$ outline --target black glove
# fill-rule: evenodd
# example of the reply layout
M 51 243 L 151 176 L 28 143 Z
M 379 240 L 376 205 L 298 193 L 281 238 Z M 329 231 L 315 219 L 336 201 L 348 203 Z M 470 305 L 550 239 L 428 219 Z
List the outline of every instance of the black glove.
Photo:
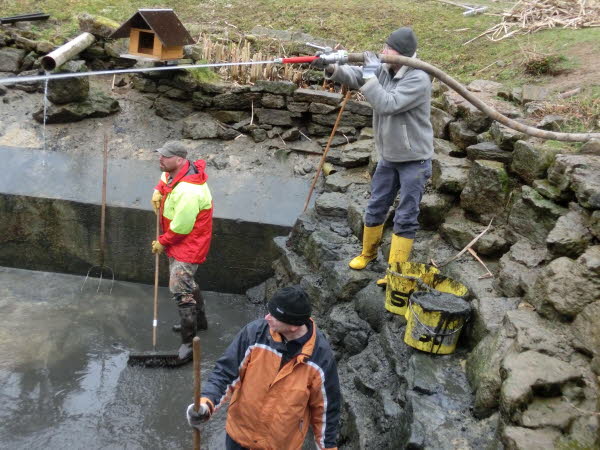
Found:
M 199 410 L 197 413 L 194 409 L 194 405 L 193 403 L 188 406 L 186 411 L 186 415 L 187 419 L 189 425 L 195 428 L 200 429 L 202 423 L 207 421 L 210 417 L 210 409 L 206 403 L 201 403 L 199 406 Z

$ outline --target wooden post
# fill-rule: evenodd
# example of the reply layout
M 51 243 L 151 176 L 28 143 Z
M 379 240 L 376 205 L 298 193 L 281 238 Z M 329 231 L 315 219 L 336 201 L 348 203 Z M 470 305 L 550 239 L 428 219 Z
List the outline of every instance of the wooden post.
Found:
M 193 340 L 192 347 L 193 345 L 193 361 L 194 383 L 194 410 L 198 412 L 200 404 L 201 382 L 201 371 L 200 358 L 201 356 L 200 339 L 197 335 Z M 193 427 L 193 446 L 194 450 L 200 450 L 201 439 L 199 430 Z

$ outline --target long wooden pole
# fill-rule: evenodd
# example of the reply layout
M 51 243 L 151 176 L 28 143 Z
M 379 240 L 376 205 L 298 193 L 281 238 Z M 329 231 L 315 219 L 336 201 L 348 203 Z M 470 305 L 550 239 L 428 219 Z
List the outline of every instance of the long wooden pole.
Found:
M 341 105 L 340 110 L 337 117 L 333 127 L 324 151 L 311 186 L 306 200 L 304 205 L 303 212 L 307 209 L 309 203 L 315 186 L 317 182 L 326 158 L 328 152 L 330 148 L 331 144 L 336 132 L 344 110 L 347 102 L 350 97 L 351 91 L 348 89 Z
M 156 351 L 157 330 L 158 312 L 158 293 L 159 271 L 159 253 L 156 253 L 155 258 L 155 265 L 154 288 L 154 300 L 153 323 L 153 331 L 152 336 L 153 346 L 153 350 Z M 156 240 L 157 242 L 159 237 L 160 215 L 160 209 L 156 215 Z
M 194 410 L 198 413 L 200 405 L 201 381 L 201 363 L 200 365 L 201 353 L 200 339 L 197 335 L 193 340 L 192 347 L 193 345 L 193 361 L 194 383 Z M 201 439 L 200 432 L 197 428 L 193 428 L 193 446 L 194 450 L 200 450 Z

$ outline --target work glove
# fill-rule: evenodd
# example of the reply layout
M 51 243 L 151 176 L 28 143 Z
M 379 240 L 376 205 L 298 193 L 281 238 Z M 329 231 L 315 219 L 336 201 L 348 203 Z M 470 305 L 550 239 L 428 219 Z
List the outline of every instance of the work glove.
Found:
M 162 198 L 162 194 L 158 190 L 154 190 L 151 201 L 152 206 L 156 215 L 157 214 L 159 213 Z
M 375 77 L 377 71 L 381 65 L 381 62 L 376 54 L 372 52 L 363 52 L 363 80 L 367 81 L 370 79 Z
M 156 254 L 160 254 L 163 253 L 164 249 L 164 247 L 160 242 L 155 240 L 156 241 L 152 241 L 152 253 Z
M 193 403 L 188 406 L 186 411 L 186 415 L 187 419 L 189 425 L 195 428 L 200 429 L 201 424 L 207 421 L 210 417 L 210 413 L 208 405 L 205 403 L 200 403 L 198 413 L 194 409 L 194 405 Z

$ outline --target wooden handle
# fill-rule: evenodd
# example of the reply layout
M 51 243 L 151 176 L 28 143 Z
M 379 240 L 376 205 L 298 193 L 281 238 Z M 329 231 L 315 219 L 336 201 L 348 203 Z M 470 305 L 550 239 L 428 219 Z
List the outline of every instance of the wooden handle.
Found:
M 153 350 L 156 351 L 157 330 L 158 310 L 158 293 L 159 271 L 159 255 L 160 254 L 156 253 L 155 258 L 155 265 L 154 288 L 154 300 L 153 323 L 153 332 L 152 334 Z M 160 210 L 156 217 L 156 240 L 158 241 L 159 236 L 160 216 Z
M 197 413 L 199 411 L 200 403 L 201 381 L 201 366 L 200 361 L 201 353 L 200 338 L 196 336 L 193 340 L 193 361 L 194 383 L 194 409 Z M 194 450 L 200 450 L 200 431 L 194 427 L 193 432 L 193 446 Z

